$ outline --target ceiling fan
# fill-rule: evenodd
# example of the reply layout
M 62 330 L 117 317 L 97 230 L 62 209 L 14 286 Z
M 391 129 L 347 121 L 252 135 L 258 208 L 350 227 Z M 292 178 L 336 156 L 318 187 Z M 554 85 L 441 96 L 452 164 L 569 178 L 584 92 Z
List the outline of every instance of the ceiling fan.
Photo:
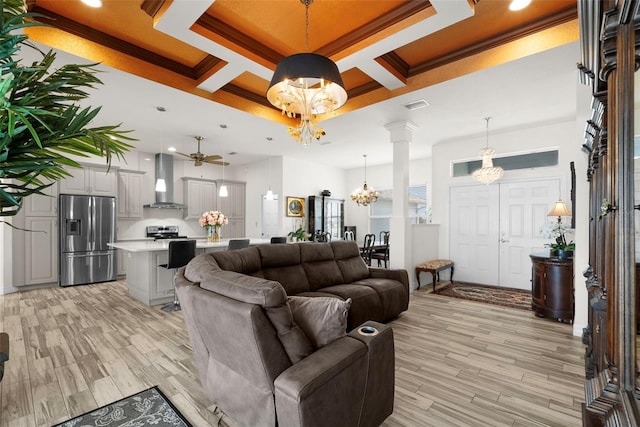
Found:
M 197 153 L 186 154 L 178 152 L 175 153 L 189 158 L 194 161 L 194 166 L 201 166 L 204 162 L 212 164 L 228 166 L 230 164 L 227 162 L 220 161 L 223 157 L 219 155 L 206 155 L 200 152 L 200 142 L 205 138 L 201 136 L 196 136 L 194 137 L 197 141 Z

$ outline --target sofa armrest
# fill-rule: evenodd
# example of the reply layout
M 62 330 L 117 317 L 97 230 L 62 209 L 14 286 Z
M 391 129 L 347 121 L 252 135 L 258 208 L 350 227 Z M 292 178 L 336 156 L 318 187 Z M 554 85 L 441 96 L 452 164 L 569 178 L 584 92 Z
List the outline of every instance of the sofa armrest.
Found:
M 278 425 L 287 426 L 327 426 L 350 426 L 359 425 L 366 387 L 368 367 L 367 346 L 361 341 L 347 335 L 319 349 L 304 359 L 282 372 L 274 382 L 276 407 Z
M 393 411 L 395 384 L 395 357 L 393 331 L 391 326 L 372 321 L 367 321 L 351 331 L 348 336 L 361 341 L 368 347 L 368 380 L 365 393 L 365 399 L 363 409 L 363 414 L 360 425 L 365 426 L 379 426 Z
M 383 278 L 388 279 L 395 280 L 404 284 L 408 290 L 409 284 L 408 274 L 406 270 L 402 269 L 389 269 L 373 268 L 369 268 L 369 278 Z

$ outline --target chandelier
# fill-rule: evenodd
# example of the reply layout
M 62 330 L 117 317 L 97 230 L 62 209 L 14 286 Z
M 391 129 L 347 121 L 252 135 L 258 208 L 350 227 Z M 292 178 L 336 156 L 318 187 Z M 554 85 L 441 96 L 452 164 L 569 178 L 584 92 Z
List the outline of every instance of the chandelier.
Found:
M 491 117 L 486 117 L 486 147 L 480 151 L 482 158 L 482 167 L 474 171 L 472 174 L 473 179 L 484 184 L 489 184 L 497 180 L 502 177 L 504 172 L 502 168 L 493 166 L 492 155 L 495 154 L 495 150 L 488 146 L 489 121 Z
M 267 98 L 270 103 L 281 110 L 283 115 L 293 118 L 300 115 L 300 122 L 297 126 L 288 128 L 288 133 L 298 142 L 307 147 L 314 139 L 319 140 L 326 132 L 313 122 L 317 115 L 333 111 L 341 107 L 347 100 L 347 92 L 336 64 L 328 58 L 321 55 L 310 53 L 299 53 L 286 57 L 278 63 L 267 92 Z M 309 30 L 309 6 L 314 0 L 300 0 L 305 6 L 305 47 L 308 52 Z
M 378 192 L 372 189 L 369 189 L 366 182 L 366 155 L 363 155 L 364 159 L 365 166 L 364 171 L 364 183 L 363 187 L 355 190 L 351 195 L 352 200 L 360 206 L 366 206 L 376 201 L 378 197 Z

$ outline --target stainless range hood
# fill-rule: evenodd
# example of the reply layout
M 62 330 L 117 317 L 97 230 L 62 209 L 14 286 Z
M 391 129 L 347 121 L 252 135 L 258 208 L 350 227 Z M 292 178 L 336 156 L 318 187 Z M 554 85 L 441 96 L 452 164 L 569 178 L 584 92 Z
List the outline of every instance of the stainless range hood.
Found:
M 156 200 L 155 203 L 144 205 L 144 208 L 177 209 L 183 209 L 185 206 L 181 204 L 175 203 L 173 199 L 174 195 L 173 166 L 173 156 L 168 154 L 160 153 L 155 154 L 155 180 L 164 179 L 166 186 L 166 192 L 155 192 L 156 196 Z

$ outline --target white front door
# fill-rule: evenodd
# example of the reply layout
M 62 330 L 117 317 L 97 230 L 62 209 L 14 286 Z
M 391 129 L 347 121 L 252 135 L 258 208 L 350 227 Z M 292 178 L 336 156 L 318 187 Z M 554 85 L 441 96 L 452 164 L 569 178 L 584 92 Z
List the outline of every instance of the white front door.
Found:
M 550 180 L 530 181 L 456 187 L 450 188 L 450 259 L 455 262 L 455 280 L 514 288 L 531 289 L 531 262 L 529 256 L 532 252 L 544 250 L 544 244 L 550 241 L 540 235 L 544 223 L 550 221 L 547 216 L 559 194 L 560 186 L 559 178 Z
M 450 259 L 454 261 L 455 267 L 454 280 L 485 284 L 497 284 L 499 272 L 498 254 L 499 250 L 498 236 L 499 232 L 499 188 L 496 184 L 488 186 L 476 186 L 454 187 L 450 188 Z
M 500 183 L 500 234 L 499 238 L 500 246 L 500 270 L 499 285 L 512 288 L 531 289 L 531 261 L 529 256 L 531 253 L 543 251 L 545 243 L 549 243 L 549 239 L 541 236 L 541 231 L 545 223 L 550 220 L 547 216 L 559 194 L 560 184 L 559 179 L 537 181 L 506 183 Z

